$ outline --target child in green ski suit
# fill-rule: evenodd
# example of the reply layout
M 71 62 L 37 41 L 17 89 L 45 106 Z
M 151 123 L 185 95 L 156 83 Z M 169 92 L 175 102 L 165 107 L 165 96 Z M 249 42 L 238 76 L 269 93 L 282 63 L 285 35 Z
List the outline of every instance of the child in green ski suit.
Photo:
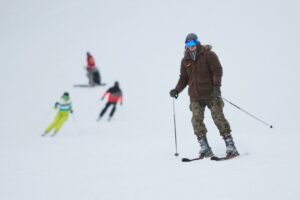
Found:
M 61 98 L 60 101 L 55 103 L 55 109 L 59 109 L 59 111 L 56 116 L 54 120 L 48 127 L 45 131 L 43 135 L 44 136 L 49 133 L 53 128 L 54 130 L 54 135 L 58 132 L 64 123 L 68 118 L 69 117 L 69 113 L 73 113 L 72 106 L 70 99 L 69 93 L 67 92 L 65 92 Z

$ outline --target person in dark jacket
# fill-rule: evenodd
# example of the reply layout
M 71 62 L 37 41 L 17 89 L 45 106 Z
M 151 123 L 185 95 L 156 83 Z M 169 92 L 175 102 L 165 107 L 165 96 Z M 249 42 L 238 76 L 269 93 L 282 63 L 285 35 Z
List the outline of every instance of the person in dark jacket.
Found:
M 199 153 L 199 157 L 211 157 L 214 155 L 208 143 L 206 135 L 207 131 L 204 121 L 204 113 L 206 106 L 210 109 L 213 120 L 225 142 L 227 157 L 234 157 L 239 155 L 232 137 L 230 125 L 226 119 L 223 112 L 224 103 L 221 96 L 221 90 L 220 90 L 223 72 L 222 67 L 216 54 L 212 50 L 210 45 L 201 45 L 196 34 L 192 33 L 187 35 L 185 42 L 185 51 L 184 56 L 181 62 L 180 75 L 178 82 L 175 88 L 170 91 L 170 96 L 176 98 L 177 98 L 180 92 L 188 85 L 188 93 L 190 97 L 190 109 L 192 113 L 192 123 L 195 135 L 196 135 L 201 148 Z
M 122 91 L 119 86 L 119 82 L 116 81 L 114 84 L 114 86 L 110 88 L 105 92 L 101 98 L 101 100 L 104 100 L 105 97 L 108 96 L 108 100 L 105 106 L 100 113 L 99 117 L 97 121 L 99 121 L 103 116 L 106 112 L 109 107 L 112 106 L 112 109 L 109 115 L 109 119 L 108 120 L 110 121 L 114 114 L 116 110 L 116 106 L 119 101 L 121 106 L 123 102 L 123 98 Z

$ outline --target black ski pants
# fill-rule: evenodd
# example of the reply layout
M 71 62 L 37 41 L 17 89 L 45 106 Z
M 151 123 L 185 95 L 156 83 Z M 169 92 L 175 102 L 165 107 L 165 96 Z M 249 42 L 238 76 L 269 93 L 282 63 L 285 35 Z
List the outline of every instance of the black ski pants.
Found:
M 114 114 L 116 110 L 116 104 L 118 103 L 114 102 L 107 102 L 105 106 L 102 110 L 100 114 L 100 117 L 102 117 L 106 112 L 108 108 L 112 105 L 113 107 L 111 111 L 109 116 L 110 118 L 113 117 Z

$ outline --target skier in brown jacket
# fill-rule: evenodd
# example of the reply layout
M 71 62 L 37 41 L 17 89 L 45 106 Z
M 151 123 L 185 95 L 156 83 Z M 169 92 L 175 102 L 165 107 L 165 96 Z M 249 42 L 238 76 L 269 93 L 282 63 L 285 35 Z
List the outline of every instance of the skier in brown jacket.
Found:
M 199 154 L 199 158 L 210 157 L 214 155 L 208 143 L 206 135 L 207 131 L 204 121 L 204 113 L 206 105 L 210 109 L 213 120 L 225 142 L 226 146 L 226 151 L 227 157 L 234 157 L 239 155 L 231 135 L 231 130 L 229 122 L 226 119 L 223 112 L 224 103 L 221 96 L 221 89 L 220 91 L 222 76 L 222 67 L 216 54 L 212 51 L 210 45 L 201 45 L 196 34 L 192 33 L 187 35 L 185 42 L 185 48 L 186 48 L 184 56 L 181 62 L 180 77 L 175 88 L 170 91 L 170 96 L 176 98 L 177 98 L 179 93 L 188 85 L 188 93 L 190 97 L 190 109 L 192 113 L 192 123 L 195 135 L 196 135 L 201 148 Z

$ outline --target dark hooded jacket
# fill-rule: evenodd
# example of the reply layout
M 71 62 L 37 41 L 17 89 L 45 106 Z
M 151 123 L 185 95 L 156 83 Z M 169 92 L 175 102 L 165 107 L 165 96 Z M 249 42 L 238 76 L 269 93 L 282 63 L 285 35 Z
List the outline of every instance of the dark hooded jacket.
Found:
M 221 87 L 222 71 L 222 67 L 217 56 L 211 49 L 212 48 L 209 44 L 204 46 L 198 46 L 197 49 L 196 58 L 192 60 L 190 53 L 187 49 L 181 62 L 180 77 L 177 84 L 176 89 L 179 93 L 189 84 L 188 92 L 191 101 L 207 100 L 211 99 L 211 94 L 213 86 Z

